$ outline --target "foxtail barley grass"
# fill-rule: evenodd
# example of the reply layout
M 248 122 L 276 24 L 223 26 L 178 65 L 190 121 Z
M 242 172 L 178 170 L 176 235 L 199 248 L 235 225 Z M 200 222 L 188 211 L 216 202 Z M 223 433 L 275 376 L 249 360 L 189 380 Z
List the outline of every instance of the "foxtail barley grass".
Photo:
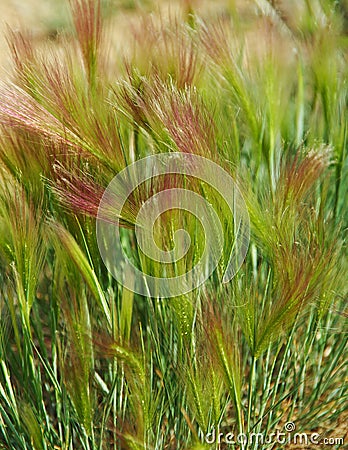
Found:
M 297 0 L 291 7 L 278 1 L 222 2 L 224 12 L 205 14 L 195 2 L 184 2 L 181 13 L 157 16 L 144 13 L 129 28 L 133 48 L 124 55 L 112 51 L 112 34 L 100 0 L 71 0 L 72 29 L 58 34 L 58 41 L 39 46 L 26 32 L 8 31 L 8 41 L 13 60 L 12 78 L 0 84 L 0 448 L 22 450 L 71 449 L 259 449 L 296 448 L 294 442 L 219 442 L 219 436 L 258 433 L 265 438 L 289 422 L 295 423 L 295 431 L 345 439 L 347 445 L 348 393 L 346 278 L 348 80 L 347 47 L 347 2 Z M 135 229 L 138 212 L 148 198 L 166 189 L 189 188 L 207 200 L 221 217 L 225 238 L 222 258 L 212 276 L 201 287 L 170 299 L 142 296 L 129 288 L 136 280 L 129 275 L 128 290 L 114 279 L 101 261 L 96 234 L 96 217 L 113 224 L 113 205 L 121 203 L 117 192 L 101 212 L 98 206 L 110 181 L 133 162 L 152 154 L 175 153 L 203 156 L 215 162 L 232 176 L 244 196 L 250 220 L 250 247 L 241 268 L 227 285 L 221 282 L 237 230 L 222 197 L 203 181 L 171 173 L 145 181 L 135 188 L 118 214 L 123 249 L 140 271 L 156 276 L 166 270 L 171 277 L 186 272 L 200 260 L 206 239 L 200 221 L 187 211 L 166 211 L 154 224 L 153 239 L 157 246 L 168 252 L 176 247 L 176 231 L 184 227 L 192 242 L 183 260 L 158 267 L 137 245 Z

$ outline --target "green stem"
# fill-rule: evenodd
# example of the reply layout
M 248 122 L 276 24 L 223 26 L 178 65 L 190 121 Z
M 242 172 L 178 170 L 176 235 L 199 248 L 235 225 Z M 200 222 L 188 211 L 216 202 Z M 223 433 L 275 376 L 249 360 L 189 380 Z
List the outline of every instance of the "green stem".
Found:
M 251 421 L 252 403 L 252 399 L 253 395 L 255 378 L 256 360 L 257 360 L 255 356 L 253 356 L 250 371 L 249 380 L 248 401 L 247 425 L 247 429 L 248 433 L 249 433 L 251 429 Z

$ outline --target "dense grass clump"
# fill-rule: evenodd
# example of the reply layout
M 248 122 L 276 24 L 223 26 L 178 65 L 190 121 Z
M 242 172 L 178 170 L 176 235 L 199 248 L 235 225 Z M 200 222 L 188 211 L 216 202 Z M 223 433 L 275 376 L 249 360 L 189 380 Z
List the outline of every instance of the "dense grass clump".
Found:
M 222 2 L 221 14 L 206 14 L 190 2 L 171 18 L 144 13 L 129 28 L 127 51 L 122 56 L 112 47 L 112 27 L 99 0 L 70 0 L 74 33 L 62 30 L 56 40 L 40 45 L 24 33 L 11 31 L 7 37 L 14 64 L 11 78 L 0 86 L 0 449 L 192 449 L 221 448 L 248 449 L 295 448 L 293 433 L 318 433 L 319 439 L 345 437 L 348 414 L 346 274 L 348 86 L 347 41 L 347 7 L 345 2 L 297 0 L 291 8 L 274 1 Z M 164 269 L 145 255 L 135 239 L 136 216 L 147 198 L 171 188 L 192 189 L 210 203 L 221 218 L 225 238 L 221 261 L 208 281 L 192 291 L 173 298 L 142 297 L 119 284 L 105 268 L 97 245 L 96 222 L 100 201 L 111 179 L 130 164 L 152 154 L 176 152 L 202 156 L 215 162 L 232 176 L 244 198 L 250 220 L 250 247 L 240 270 L 229 283 L 221 283 L 236 230 L 233 218 L 225 216 L 227 206 L 218 193 L 199 180 L 173 173 L 155 177 L 137 186 L 120 210 L 122 246 L 140 270 L 161 277 Z M 199 261 L 206 239 L 199 221 L 186 211 L 168 211 L 159 217 L 152 233 L 157 246 L 169 252 L 175 247 L 175 231 L 183 227 L 191 237 L 191 245 L 185 257 L 164 267 L 170 277 L 188 271 Z M 272 432 L 283 431 L 286 422 L 294 422 L 297 430 L 287 434 L 288 443 L 265 440 Z M 227 433 L 249 437 L 250 442 L 226 441 Z M 112 204 L 101 213 L 103 220 L 113 222 Z M 250 438 L 250 433 L 260 434 L 258 443 Z M 338 439 L 330 448 L 344 447 Z

